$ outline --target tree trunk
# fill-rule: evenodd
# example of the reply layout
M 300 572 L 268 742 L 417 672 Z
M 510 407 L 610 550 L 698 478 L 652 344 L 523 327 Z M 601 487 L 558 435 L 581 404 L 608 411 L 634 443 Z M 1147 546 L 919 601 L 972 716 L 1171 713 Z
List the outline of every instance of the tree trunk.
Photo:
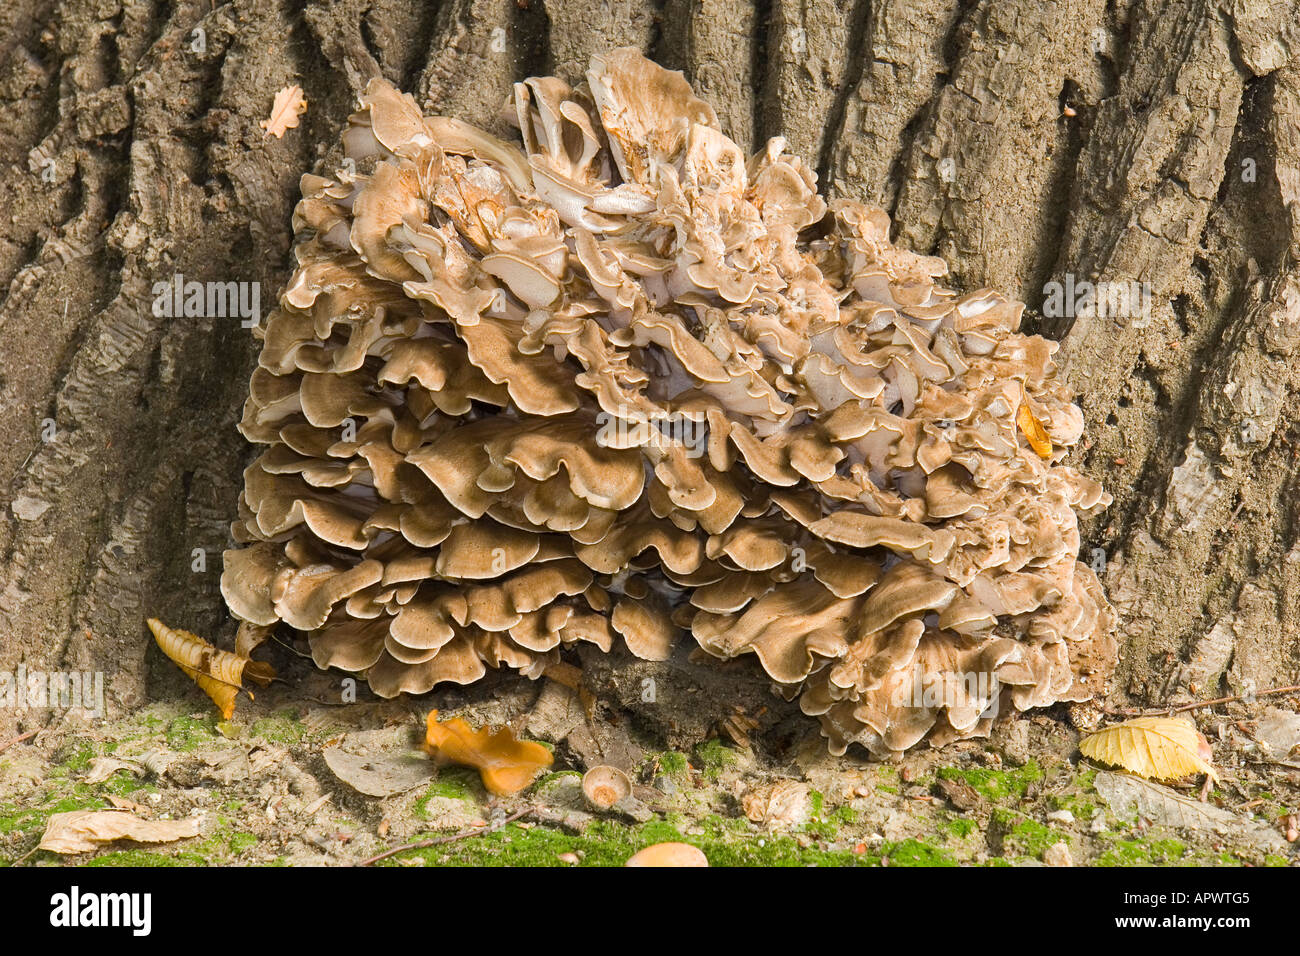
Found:
M 1300 597 L 1296 462 L 1300 436 L 1294 404 L 1300 319 L 1300 18 L 1285 0 L 1135 2 L 1080 0 L 381 0 L 294 3 L 13 0 L 0 15 L 0 201 L 11 217 L 0 228 L 0 374 L 4 397 L 0 454 L 0 670 L 104 671 L 109 708 L 133 708 L 154 693 L 146 616 L 214 636 L 232 629 L 219 592 L 220 559 L 251 450 L 234 429 L 258 346 L 238 318 L 166 318 L 153 314 L 154 285 L 176 280 L 259 282 L 264 311 L 290 272 L 291 215 L 300 174 L 339 162 L 338 137 L 359 87 L 377 71 L 416 96 L 426 110 L 492 127 L 513 81 L 542 72 L 578 79 L 591 53 L 628 44 L 685 73 L 747 149 L 780 134 L 816 167 L 826 188 L 888 209 L 901 244 L 948 260 L 956 288 L 999 287 L 1041 310 L 1051 281 L 1146 282 L 1152 298 L 1150 318 L 1030 319 L 1031 328 L 1064 340 L 1061 356 L 1088 418 L 1089 444 L 1076 463 L 1114 493 L 1115 505 L 1088 529 L 1084 559 L 1105 560 L 1104 584 L 1123 619 L 1117 694 L 1147 701 L 1296 682 Z M 277 89 L 299 83 L 310 105 L 298 128 L 275 140 L 260 128 Z M 49 716 L 0 710 L 0 736 Z

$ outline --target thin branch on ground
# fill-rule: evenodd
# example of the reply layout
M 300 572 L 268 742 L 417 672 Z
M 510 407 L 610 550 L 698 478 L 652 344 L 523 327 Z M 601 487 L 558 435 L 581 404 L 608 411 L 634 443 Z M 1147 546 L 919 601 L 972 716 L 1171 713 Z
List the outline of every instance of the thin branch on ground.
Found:
M 1103 712 L 1110 716 L 1135 717 L 1169 715 L 1251 699 L 1256 699 L 1290 693 L 1300 693 L 1300 685 L 1291 685 L 1267 690 L 1251 695 L 1232 695 L 1193 703 L 1156 708 L 1137 708 L 1119 709 L 1105 708 Z
M 39 730 L 31 730 L 0 744 L 0 753 L 2 753 L 12 746 L 31 738 L 37 734 Z
M 399 846 L 359 862 L 356 866 L 368 866 L 407 850 L 421 849 L 454 842 L 471 837 L 498 831 L 510 823 L 534 812 L 534 808 L 528 807 L 509 815 L 495 825 L 479 827 L 448 836 L 414 842 Z

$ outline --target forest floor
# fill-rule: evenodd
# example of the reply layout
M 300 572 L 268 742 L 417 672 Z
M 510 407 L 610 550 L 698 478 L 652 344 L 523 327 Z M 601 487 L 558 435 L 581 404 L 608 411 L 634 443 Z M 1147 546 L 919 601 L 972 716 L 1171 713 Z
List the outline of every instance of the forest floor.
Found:
M 167 678 L 150 705 L 110 720 L 64 721 L 8 746 L 0 756 L 0 863 L 7 865 L 351 865 L 413 842 L 442 841 L 394 853 L 376 865 L 618 865 L 647 844 L 672 840 L 698 845 L 713 865 L 1300 865 L 1300 842 L 1287 842 L 1300 802 L 1300 697 L 1280 697 L 1195 712 L 1222 778 L 1202 802 L 1199 778 L 1171 788 L 1091 764 L 1078 753 L 1079 732 L 1056 710 L 1000 720 L 992 737 L 935 750 L 923 747 L 896 763 L 828 755 L 815 723 L 767 691 L 751 669 L 678 659 L 658 666 L 602 654 L 583 659 L 581 696 L 556 681 L 502 678 L 413 700 L 381 701 L 359 684 L 356 703 L 340 704 L 341 675 L 316 671 L 280 646 L 272 654 L 288 679 L 240 702 L 232 720 L 224 723 L 198 688 Z M 555 764 L 529 789 L 509 799 L 490 796 L 473 770 L 436 764 L 420 747 L 426 714 L 436 705 L 440 717 L 463 716 L 473 725 L 506 724 L 553 749 Z M 114 807 L 154 820 L 196 817 L 199 836 L 162 845 L 110 843 L 98 852 L 63 857 L 36 848 L 52 813 Z M 594 813 L 581 796 L 581 771 L 601 763 L 625 768 L 634 781 L 633 800 L 612 812 Z

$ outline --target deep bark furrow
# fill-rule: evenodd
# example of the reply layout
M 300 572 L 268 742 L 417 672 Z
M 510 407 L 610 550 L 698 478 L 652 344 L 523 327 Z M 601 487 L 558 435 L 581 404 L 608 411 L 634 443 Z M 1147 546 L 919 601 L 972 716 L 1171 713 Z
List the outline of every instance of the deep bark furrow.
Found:
M 1296 542 L 1269 516 L 1285 514 L 1287 489 L 1293 485 L 1294 458 L 1279 440 L 1295 428 L 1290 399 L 1300 387 L 1295 358 L 1300 341 L 1300 225 L 1294 203 L 1300 196 L 1295 177 L 1300 171 L 1300 136 L 1287 118 L 1300 104 L 1300 72 L 1292 66 L 1276 72 L 1269 121 L 1275 181 L 1258 186 L 1272 204 L 1272 215 L 1234 224 L 1241 233 L 1267 224 L 1278 231 L 1278 248 L 1258 266 L 1262 273 L 1238 303 L 1197 395 L 1194 418 L 1183 442 L 1167 458 L 1164 494 L 1146 505 L 1118 566 L 1106 577 L 1118 604 L 1131 621 L 1130 649 L 1162 648 L 1175 657 L 1192 657 L 1208 636 L 1225 630 L 1234 634 L 1233 655 L 1221 668 L 1230 686 L 1241 692 L 1293 676 L 1300 667 L 1293 636 L 1299 623 L 1291 596 L 1300 584 L 1300 556 Z M 1127 654 L 1123 674 L 1134 693 L 1148 683 L 1138 653 Z M 1225 201 L 1228 208 L 1251 209 L 1251 202 L 1235 196 L 1252 185 L 1234 182 Z M 1221 282 L 1232 279 L 1233 255 L 1216 256 L 1215 269 Z M 1190 693 L 1189 678 L 1174 683 L 1176 689 Z M 1196 575 L 1201 568 L 1213 568 L 1212 574 Z M 1192 612 L 1198 602 L 1206 616 Z
M 543 6 L 549 19 L 549 55 L 545 71 L 575 84 L 581 80 L 591 57 L 612 47 L 629 46 L 648 51 L 653 43 L 655 27 L 655 11 L 639 0 L 611 0 L 594 9 L 578 6 L 558 0 L 547 0 Z
M 454 116 L 488 129 L 501 130 L 498 114 L 514 82 L 523 77 L 523 59 L 530 41 L 517 29 L 520 10 L 515 0 L 447 0 L 440 9 L 427 55 L 427 65 L 414 92 L 418 100 L 429 113 Z
M 35 279 L 30 298 L 5 303 L 5 322 L 31 324 L 42 298 L 63 293 L 71 300 L 78 338 L 66 357 L 66 373 L 46 386 L 56 395 L 57 429 L 10 482 L 14 495 L 4 534 L 7 554 L 0 609 L 4 632 L 29 635 L 24 643 L 3 647 L 0 668 L 22 660 L 37 668 L 99 665 L 105 672 L 112 702 L 123 706 L 144 700 L 142 617 L 164 607 L 210 629 L 222 622 L 215 582 L 229 514 L 246 452 L 233 427 L 254 345 L 247 333 L 229 334 L 238 319 L 164 319 L 151 314 L 152 284 L 175 275 L 222 281 L 260 279 L 269 292 L 283 281 L 290 209 L 298 173 L 311 157 L 301 139 L 265 142 L 256 123 L 275 91 L 257 64 L 188 50 L 195 10 L 181 8 L 140 59 L 143 65 L 130 80 L 136 108 L 131 118 L 129 167 L 126 153 L 77 145 L 99 131 L 84 129 L 84 110 L 57 156 L 79 149 L 78 162 L 95 173 L 85 186 L 99 269 L 109 280 L 66 288 L 70 274 L 47 271 Z M 272 7 L 262 15 L 250 9 L 238 29 L 271 50 L 291 32 Z M 189 522 L 180 478 L 184 461 L 206 461 L 219 479 L 198 484 L 206 503 Z M 212 219 L 195 214 L 208 204 L 211 167 L 230 175 L 236 202 Z M 208 549 L 207 575 L 184 580 L 193 547 Z M 214 49 L 221 48 L 224 11 L 202 22 Z M 125 183 L 126 207 L 120 211 L 104 205 L 119 191 L 108 183 Z M 232 90 L 257 90 L 257 103 L 242 103 Z M 76 102 L 80 95 L 60 98 L 61 110 Z M 283 48 L 275 60 L 292 61 Z
M 830 156 L 824 181 L 832 192 L 894 209 L 899 178 L 892 172 L 903 165 L 913 146 L 906 131 L 918 129 L 917 118 L 929 110 L 949 67 L 943 56 L 944 38 L 956 22 L 959 4 L 955 0 L 937 5 L 923 0 L 879 0 L 869 4 L 863 33 L 860 70 L 855 86 L 842 88 L 843 115 L 837 135 L 825 147 Z
M 1063 156 L 1068 154 L 1067 118 L 1060 112 L 1059 93 L 1068 78 L 1082 74 L 1090 67 L 1089 32 L 1102 16 L 1101 0 L 1045 5 L 1034 3 L 983 4 L 972 13 L 961 55 L 951 66 L 951 74 L 917 136 L 897 203 L 898 238 L 910 247 L 940 255 L 952 264 L 957 284 L 967 287 L 989 285 L 1002 288 L 1034 304 L 1042 294 L 1029 283 L 1041 272 L 1040 213 L 1061 200 L 1052 192 Z
M 667 65 L 683 71 L 699 95 L 714 105 L 723 130 L 747 151 L 753 148 L 756 79 L 752 74 L 754 37 L 757 27 L 754 0 L 735 2 L 727 0 L 667 0 L 664 12 L 664 45 Z

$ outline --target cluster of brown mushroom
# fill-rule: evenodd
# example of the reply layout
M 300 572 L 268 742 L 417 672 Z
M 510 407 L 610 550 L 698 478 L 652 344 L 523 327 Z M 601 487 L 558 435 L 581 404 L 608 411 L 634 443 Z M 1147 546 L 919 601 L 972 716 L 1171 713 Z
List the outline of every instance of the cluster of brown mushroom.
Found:
M 1061 463 L 1083 423 L 1051 360 L 1055 344 L 1017 332 L 1022 305 L 988 289 L 960 296 L 935 284 L 946 264 L 892 246 L 885 213 L 849 200 L 822 201 L 811 170 L 776 138 L 747 159 L 681 77 L 624 48 L 594 58 L 582 88 L 543 77 L 516 84 L 510 107 L 522 146 L 445 117 L 429 117 L 381 79 L 370 82 L 343 138 L 350 164 L 335 180 L 306 174 L 295 216 L 297 270 L 266 324 L 241 431 L 268 449 L 249 467 L 221 586 L 234 615 L 258 627 L 284 622 L 308 634 L 316 664 L 361 673 L 380 696 L 426 692 L 441 682 L 468 683 L 501 666 L 535 677 L 578 641 L 664 660 L 684 631 L 719 659 L 753 653 L 781 691 L 819 719 L 834 752 L 854 741 L 879 754 L 986 733 L 999 697 L 1020 709 L 1093 696 L 1114 664 L 1113 618 L 1092 572 L 1078 561 L 1077 517 L 1109 503 L 1100 486 Z

